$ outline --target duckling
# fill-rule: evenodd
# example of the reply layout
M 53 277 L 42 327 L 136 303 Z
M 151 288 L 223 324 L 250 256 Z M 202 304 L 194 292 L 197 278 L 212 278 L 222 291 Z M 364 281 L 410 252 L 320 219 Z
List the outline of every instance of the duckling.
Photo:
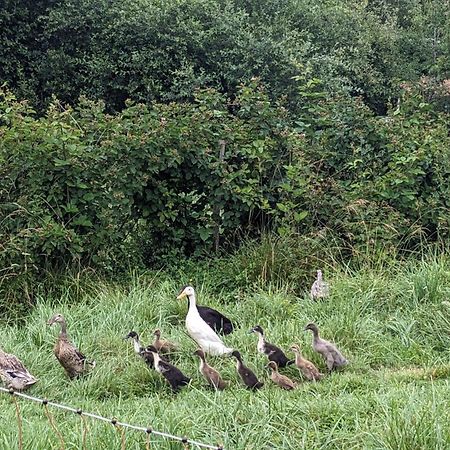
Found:
M 230 319 L 225 316 L 216 310 L 212 308 L 204 306 L 196 305 L 197 310 L 200 316 L 216 333 L 220 333 L 225 335 L 230 334 L 234 331 L 234 326 Z M 179 296 L 187 289 L 190 288 L 188 291 L 191 293 L 185 295 L 189 298 L 193 295 L 195 298 L 195 292 L 193 286 L 187 285 L 180 290 L 178 298 L 184 298 Z M 189 309 L 191 306 L 189 304 Z
M 189 307 L 185 322 L 188 333 L 197 343 L 205 353 L 208 353 L 214 356 L 232 353 L 233 349 L 225 346 L 221 339 L 200 315 L 196 302 L 195 292 L 192 286 L 188 286 L 177 296 L 177 300 L 186 297 L 189 299 Z
M 155 347 L 151 345 L 144 350 L 142 352 L 144 358 L 148 358 L 148 353 L 152 353 L 154 364 L 154 369 L 159 373 L 167 380 L 171 387 L 174 392 L 178 392 L 182 386 L 188 385 L 190 383 L 191 379 L 183 374 L 180 369 L 179 369 L 170 363 L 166 361 L 162 360 Z
M 274 345 L 267 342 L 264 337 L 264 332 L 262 328 L 258 325 L 253 328 L 249 331 L 256 333 L 258 336 L 257 350 L 261 353 L 266 355 L 270 361 L 276 362 L 278 367 L 285 367 L 288 365 L 294 364 L 294 360 L 289 360 L 284 353 L 280 348 Z
M 316 300 L 328 297 L 329 293 L 329 284 L 322 279 L 322 272 L 321 270 L 317 270 L 317 277 L 313 284 L 312 285 L 310 295 L 313 300 Z
M 211 387 L 215 389 L 222 390 L 229 384 L 225 382 L 221 377 L 219 372 L 208 364 L 206 361 L 205 353 L 200 348 L 193 353 L 200 358 L 200 366 L 199 368 L 200 372 L 205 378 Z
M 234 350 L 231 354 L 231 356 L 235 357 L 237 361 L 236 367 L 239 375 L 243 382 L 248 388 L 254 390 L 259 389 L 265 384 L 259 381 L 254 373 L 251 369 L 244 365 L 240 351 Z
M 291 379 L 286 376 L 279 373 L 277 364 L 273 361 L 270 361 L 266 367 L 271 369 L 271 375 L 270 377 L 275 384 L 286 390 L 292 390 L 296 388 L 295 384 Z
M 124 340 L 132 339 L 133 343 L 134 352 L 140 357 L 144 359 L 147 364 L 152 368 L 154 368 L 153 356 L 150 352 L 147 356 L 147 358 L 144 358 L 142 353 L 145 349 L 142 345 L 140 341 L 138 333 L 134 331 L 130 331 L 124 338 Z
M 15 355 L 6 353 L 0 349 L 0 379 L 5 383 L 7 387 L 19 391 L 24 390 L 38 381 L 35 377 L 30 374 L 23 364 Z
M 65 370 L 69 378 L 73 379 L 85 373 L 89 370 L 89 366 L 94 369 L 95 365 L 95 361 L 89 362 L 85 355 L 80 352 L 70 341 L 67 334 L 67 326 L 64 317 L 60 314 L 56 314 L 46 323 L 50 326 L 56 323 L 58 323 L 62 326 L 57 340 L 54 347 L 54 353 L 56 357 Z
M 315 351 L 322 355 L 326 362 L 329 371 L 342 367 L 348 364 L 348 360 L 343 356 L 337 348 L 336 345 L 330 342 L 319 337 L 319 331 L 317 325 L 310 323 L 305 327 L 305 331 L 308 330 L 312 331 L 313 335 L 313 341 L 312 346 Z
M 154 334 L 155 338 L 153 344 L 152 344 L 156 349 L 159 353 L 169 353 L 173 352 L 177 350 L 177 346 L 169 341 L 160 339 L 161 333 L 160 329 L 156 329 L 153 334 Z
M 311 381 L 319 381 L 324 376 L 319 371 L 314 364 L 305 358 L 301 354 L 300 347 L 294 343 L 290 348 L 295 355 L 295 364 L 304 377 Z

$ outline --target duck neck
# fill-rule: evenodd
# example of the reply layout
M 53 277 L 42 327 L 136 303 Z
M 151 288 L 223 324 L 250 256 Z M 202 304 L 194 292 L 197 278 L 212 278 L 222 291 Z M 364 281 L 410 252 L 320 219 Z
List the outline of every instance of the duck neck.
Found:
M 64 320 L 60 322 L 60 327 L 61 325 L 60 332 L 60 337 L 66 339 L 67 337 L 67 326 L 65 321 Z
M 313 338 L 316 342 L 319 338 L 319 331 L 317 329 L 313 329 L 311 330 L 313 334 Z
M 258 338 L 258 342 L 257 346 L 259 351 L 262 352 L 263 352 L 265 344 L 265 341 L 263 333 L 259 332 L 257 332 Z
M 295 356 L 295 362 L 297 365 L 301 362 L 302 358 L 302 357 L 299 351 L 296 351 L 294 352 Z
M 140 354 L 142 348 L 140 342 L 139 337 L 134 337 L 133 339 L 133 343 L 134 351 L 139 354 Z

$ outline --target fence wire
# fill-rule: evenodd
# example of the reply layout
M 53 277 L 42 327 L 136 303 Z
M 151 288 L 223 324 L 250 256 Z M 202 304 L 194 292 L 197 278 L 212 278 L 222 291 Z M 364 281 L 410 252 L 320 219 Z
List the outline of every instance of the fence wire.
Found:
M 46 414 L 53 429 L 57 426 L 54 424 L 53 419 L 48 410 L 48 406 L 54 407 L 66 411 L 74 413 L 83 418 L 88 417 L 108 423 L 113 425 L 121 433 L 122 448 L 124 448 L 125 439 L 124 438 L 124 432 L 125 428 L 146 433 L 148 446 L 149 446 L 149 435 L 159 436 L 166 439 L 181 442 L 186 449 L 190 445 L 208 449 L 220 450 L 224 450 L 223 445 L 213 445 L 200 442 L 184 437 L 174 435 L 164 432 L 155 430 L 149 427 L 144 427 L 119 421 L 115 418 L 109 418 L 101 416 L 97 414 L 86 412 L 85 411 L 33 396 L 2 387 L 0 387 L 0 392 L 7 393 L 14 397 L 16 408 L 16 412 L 18 417 L 19 431 L 20 449 L 22 444 L 22 423 L 16 398 L 17 397 L 23 398 L 44 405 Z M 83 438 L 84 444 L 87 430 L 87 425 L 84 423 Z M 64 444 L 61 440 L 61 448 L 64 448 Z M 56 434 L 62 437 L 59 432 Z

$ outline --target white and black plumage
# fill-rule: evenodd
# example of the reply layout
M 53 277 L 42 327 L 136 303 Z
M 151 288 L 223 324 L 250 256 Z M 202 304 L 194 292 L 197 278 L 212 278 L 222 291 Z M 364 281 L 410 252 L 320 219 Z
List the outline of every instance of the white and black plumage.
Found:
M 234 326 L 231 320 L 218 311 L 212 308 L 205 306 L 196 305 L 198 312 L 200 316 L 216 333 L 220 333 L 225 335 L 233 333 Z M 186 285 L 180 290 L 179 295 L 188 288 L 193 290 L 195 296 L 195 292 L 192 286 Z
M 152 368 L 154 368 L 153 357 L 152 353 L 150 352 L 145 359 L 143 356 L 143 350 L 145 350 L 145 347 L 141 344 L 140 339 L 138 333 L 134 331 L 130 331 L 124 338 L 125 340 L 130 339 L 132 339 L 134 352 L 140 357 L 144 359 L 147 364 Z
M 168 362 L 163 360 L 158 353 L 155 347 L 151 345 L 144 350 L 142 352 L 144 359 L 148 358 L 148 353 L 151 353 L 153 357 L 154 369 L 159 373 L 167 380 L 171 387 L 174 392 L 179 391 L 182 386 L 186 386 L 190 383 L 191 379 L 182 373 L 181 370 L 176 367 L 172 364 Z
M 313 284 L 312 285 L 310 294 L 312 299 L 316 300 L 328 297 L 329 293 L 329 285 L 327 282 L 323 281 L 322 275 L 322 271 L 321 270 L 317 270 L 317 277 Z
M 196 302 L 195 290 L 191 286 L 187 286 L 177 297 L 177 299 L 181 299 L 187 297 L 189 301 L 189 307 L 185 322 L 188 333 L 201 348 L 204 352 L 214 356 L 232 353 L 233 349 L 226 346 L 221 339 L 200 315 Z
M 241 379 L 248 389 L 256 390 L 261 388 L 265 384 L 262 382 L 260 382 L 254 372 L 243 363 L 242 357 L 239 351 L 236 350 L 231 353 L 232 356 L 236 358 L 236 368 L 239 375 Z
M 313 339 L 312 346 L 315 351 L 322 355 L 326 362 L 329 371 L 342 367 L 348 364 L 348 361 L 341 353 L 337 348 L 336 345 L 324 339 L 320 338 L 319 333 L 319 329 L 314 323 L 310 323 L 305 327 L 305 331 L 308 330 L 312 331 L 313 335 Z
M 56 323 L 59 323 L 61 327 L 57 340 L 54 347 L 54 354 L 71 379 L 76 378 L 86 373 L 96 365 L 95 361 L 88 361 L 85 355 L 79 351 L 69 339 L 67 333 L 67 326 L 64 317 L 60 314 L 56 314 L 46 323 L 50 326 Z
M 263 329 L 258 325 L 257 325 L 251 329 L 250 332 L 256 333 L 258 336 L 257 350 L 261 353 L 266 355 L 270 361 L 274 361 L 278 367 L 285 367 L 294 363 L 294 360 L 289 360 L 282 350 L 280 348 L 273 344 L 266 342 Z
M 37 382 L 37 379 L 31 375 L 24 365 L 15 355 L 6 353 L 0 349 L 0 377 L 9 389 L 10 388 L 19 391 L 24 390 Z

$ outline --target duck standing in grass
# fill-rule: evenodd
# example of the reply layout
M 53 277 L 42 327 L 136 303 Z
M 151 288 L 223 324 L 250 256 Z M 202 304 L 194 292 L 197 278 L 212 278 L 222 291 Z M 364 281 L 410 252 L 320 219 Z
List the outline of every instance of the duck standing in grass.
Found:
M 322 271 L 321 270 L 317 270 L 317 277 L 313 284 L 312 285 L 310 295 L 313 300 L 316 300 L 328 297 L 329 293 L 329 285 L 327 282 L 323 281 L 322 275 Z
M 159 354 L 154 346 L 151 345 L 141 352 L 145 360 L 151 352 L 154 363 L 154 369 L 159 373 L 167 380 L 171 387 L 174 392 L 178 392 L 182 386 L 188 385 L 190 383 L 191 379 L 183 374 L 180 369 L 179 369 L 172 364 L 168 362 L 163 360 Z
M 244 384 L 250 389 L 254 390 L 259 389 L 265 384 L 259 381 L 255 374 L 251 369 L 244 365 L 241 355 L 239 351 L 235 350 L 230 355 L 236 358 L 236 365 L 237 371 Z
M 197 310 L 200 316 L 216 333 L 220 333 L 225 335 L 233 333 L 234 326 L 231 320 L 218 311 L 210 307 L 202 306 L 196 304 Z M 195 291 L 193 287 L 189 285 L 185 285 L 179 292 L 180 296 L 187 289 L 191 294 L 187 295 L 190 299 L 189 295 L 193 295 L 195 299 Z
M 348 361 L 341 353 L 337 348 L 335 344 L 323 339 L 319 335 L 319 329 L 314 323 L 310 323 L 305 327 L 305 331 L 308 330 L 312 331 L 313 335 L 313 339 L 312 346 L 315 351 L 322 355 L 326 362 L 329 371 L 342 367 L 348 364 Z
M 205 378 L 211 387 L 218 390 L 224 390 L 227 384 L 221 377 L 219 372 L 208 364 L 206 361 L 205 353 L 200 348 L 194 352 L 194 355 L 198 356 L 200 360 L 200 364 L 199 369 L 200 372 Z
M 139 357 L 143 358 L 143 354 L 142 353 L 145 349 L 142 345 L 140 341 L 138 333 L 134 331 L 130 331 L 124 338 L 126 340 L 131 339 L 133 343 L 133 347 L 134 351 Z M 145 361 L 151 368 L 155 368 L 153 366 L 153 357 L 151 353 L 150 352 L 145 360 Z
M 19 391 L 24 390 L 37 382 L 37 379 L 30 374 L 23 364 L 15 355 L 6 353 L 0 349 L 0 377 L 8 388 Z
M 295 384 L 291 379 L 286 376 L 279 373 L 277 364 L 273 361 L 270 361 L 266 367 L 270 368 L 271 370 L 271 375 L 270 377 L 272 381 L 280 387 L 286 390 L 292 390 L 296 388 Z
M 153 334 L 154 334 L 155 338 L 153 344 L 152 344 L 156 349 L 159 353 L 169 354 L 177 350 L 177 346 L 174 344 L 166 340 L 162 340 L 161 337 L 161 333 L 160 329 L 156 329 Z
M 188 333 L 201 348 L 204 352 L 214 356 L 232 353 L 233 349 L 225 346 L 221 339 L 201 316 L 196 305 L 196 299 L 195 292 L 192 286 L 186 286 L 177 297 L 178 300 L 187 297 L 189 301 L 189 307 L 185 322 Z
M 54 353 L 56 357 L 65 370 L 69 377 L 69 378 L 73 379 L 88 372 L 89 369 L 95 367 L 95 361 L 89 362 L 85 355 L 80 352 L 70 341 L 67 334 L 67 326 L 64 317 L 60 314 L 56 314 L 46 323 L 50 326 L 56 323 L 59 323 L 61 327 L 60 332 L 54 347 Z
M 310 381 L 319 381 L 323 376 L 314 364 L 305 358 L 301 354 L 300 347 L 294 343 L 291 347 L 291 351 L 295 354 L 295 364 L 299 371 L 304 377 Z
M 266 342 L 263 329 L 258 325 L 257 325 L 251 329 L 249 333 L 256 333 L 258 336 L 257 350 L 261 353 L 266 355 L 270 361 L 274 361 L 278 367 L 285 367 L 294 363 L 294 360 L 289 360 L 282 350 L 280 348 L 273 344 Z

